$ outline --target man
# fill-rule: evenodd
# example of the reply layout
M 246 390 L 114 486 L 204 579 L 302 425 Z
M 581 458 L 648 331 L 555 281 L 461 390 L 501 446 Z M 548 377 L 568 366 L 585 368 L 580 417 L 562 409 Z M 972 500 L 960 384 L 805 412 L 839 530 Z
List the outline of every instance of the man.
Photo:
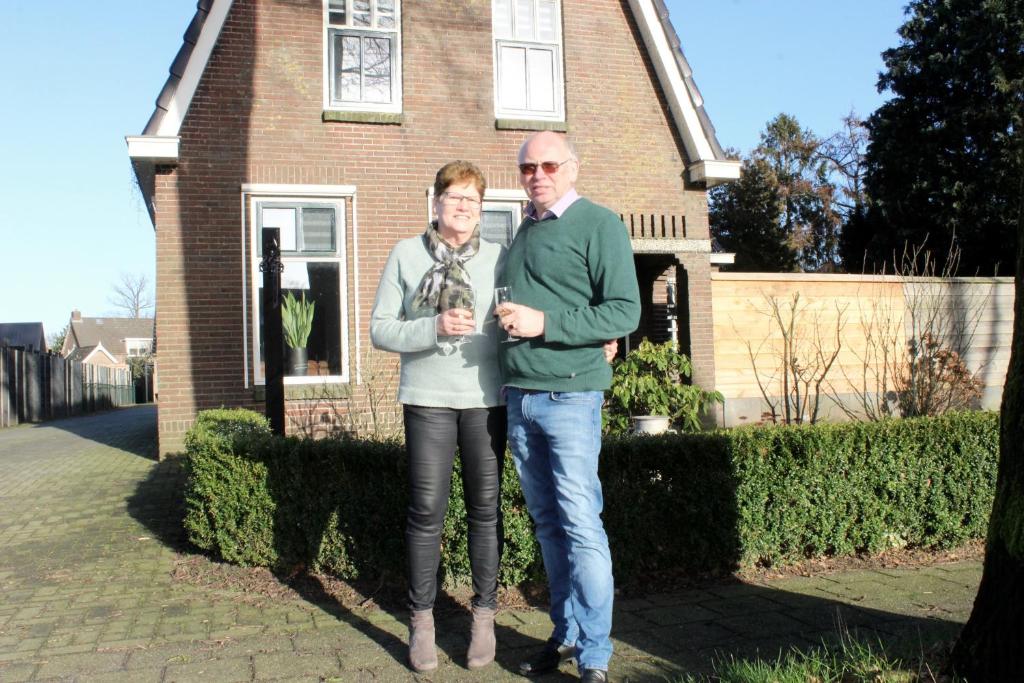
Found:
M 603 355 L 603 341 L 624 336 L 637 327 L 641 309 L 632 252 L 625 227 L 614 213 L 579 196 L 574 188 L 581 165 L 569 141 L 559 133 L 541 132 L 528 137 L 519 151 L 520 181 L 530 199 L 525 218 L 509 250 L 503 277 L 514 303 L 499 307 L 500 324 L 518 340 L 501 344 L 500 355 L 508 405 L 508 437 L 529 511 L 534 520 L 548 578 L 554 632 L 539 655 L 519 666 L 522 675 L 537 675 L 556 669 L 563 660 L 575 655 L 584 683 L 607 682 L 613 595 L 613 578 L 607 538 L 600 515 L 604 504 L 597 466 L 601 445 L 601 406 L 612 372 Z

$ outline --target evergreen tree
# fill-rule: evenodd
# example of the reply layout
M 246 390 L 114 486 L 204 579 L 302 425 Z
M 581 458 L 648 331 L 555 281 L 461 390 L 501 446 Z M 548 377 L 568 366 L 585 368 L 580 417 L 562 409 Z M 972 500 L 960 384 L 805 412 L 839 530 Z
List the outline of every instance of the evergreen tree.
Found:
M 853 244 L 867 244 L 868 258 L 878 265 L 892 261 L 893 253 L 901 253 L 905 244 L 929 244 L 942 253 L 954 238 L 962 250 L 961 273 L 991 274 L 998 263 L 1002 274 L 1013 273 L 1012 249 L 1015 239 L 1015 212 L 1020 170 L 1012 161 L 1012 134 L 1022 126 L 1021 80 L 1024 75 L 1024 0 L 915 0 L 907 7 L 908 19 L 899 30 L 901 44 L 883 53 L 885 68 L 878 82 L 879 91 L 891 90 L 893 96 L 868 119 L 871 141 L 867 150 L 866 187 L 873 203 L 859 236 L 851 236 Z
M 735 263 L 730 269 L 745 272 L 788 272 L 796 269 L 797 259 L 780 221 L 781 203 L 778 187 L 770 168 L 764 160 L 745 160 L 740 179 L 730 184 L 717 186 L 710 191 L 709 218 L 713 234 L 725 250 L 735 253 Z
M 828 161 L 821 153 L 822 141 L 807 129 L 802 129 L 794 117 L 781 114 L 767 124 L 759 145 L 744 162 L 740 181 L 711 189 L 709 216 L 713 234 L 725 249 L 736 253 L 736 262 L 732 270 L 781 272 L 801 269 L 811 271 L 834 270 L 838 262 L 839 215 L 833 209 L 834 187 L 828 179 L 829 169 Z

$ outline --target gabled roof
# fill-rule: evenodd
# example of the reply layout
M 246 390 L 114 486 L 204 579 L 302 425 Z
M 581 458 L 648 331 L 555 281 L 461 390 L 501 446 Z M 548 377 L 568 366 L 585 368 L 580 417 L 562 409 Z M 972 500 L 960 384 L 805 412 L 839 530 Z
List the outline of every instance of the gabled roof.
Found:
M 45 352 L 47 348 L 43 323 L 39 322 L 29 322 L 27 323 L 0 323 L 0 346 L 18 347 L 27 350 Z
M 663 0 L 628 0 L 648 50 L 691 163 L 688 172 L 690 180 L 712 185 L 739 178 L 740 162 L 727 158 L 718 141 L 709 117 Z M 183 37 L 183 44 L 171 65 L 168 77 L 157 100 L 154 111 L 141 136 L 126 136 L 130 156 L 145 195 L 150 184 L 154 164 L 173 164 L 177 162 L 180 129 L 204 70 L 229 13 L 233 0 L 198 0 L 196 12 Z
M 106 356 L 112 364 L 117 363 L 117 359 L 104 347 L 101 342 L 95 345 L 86 347 L 78 347 L 67 356 L 67 360 L 76 361 L 84 363 L 88 362 L 92 357 L 100 353 Z
M 68 334 L 72 336 L 75 346 L 78 350 L 102 344 L 105 348 L 113 353 L 122 355 L 126 352 L 124 340 L 128 338 L 137 339 L 152 339 L 154 327 L 154 318 L 118 318 L 114 317 L 96 318 L 83 317 L 79 320 L 71 319 Z

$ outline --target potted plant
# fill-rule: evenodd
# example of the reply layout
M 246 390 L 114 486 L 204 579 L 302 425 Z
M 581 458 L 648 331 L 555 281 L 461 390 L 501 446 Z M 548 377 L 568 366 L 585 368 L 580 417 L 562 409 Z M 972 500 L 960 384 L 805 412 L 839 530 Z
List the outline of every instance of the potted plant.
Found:
M 671 342 L 655 345 L 646 338 L 614 366 L 612 383 L 606 409 L 606 429 L 616 434 L 631 430 L 637 433 L 659 433 L 667 430 L 671 424 L 684 431 L 700 431 L 701 417 L 716 402 L 724 400 L 720 392 L 708 392 L 696 386 L 685 384 L 684 380 L 692 375 L 692 366 L 688 357 L 677 352 Z
M 306 300 L 304 291 L 301 300 L 295 298 L 291 292 L 286 292 L 282 302 L 282 322 L 285 340 L 289 348 L 288 364 L 292 375 L 306 375 L 308 358 L 307 349 L 307 344 L 311 331 L 314 314 L 315 302 Z

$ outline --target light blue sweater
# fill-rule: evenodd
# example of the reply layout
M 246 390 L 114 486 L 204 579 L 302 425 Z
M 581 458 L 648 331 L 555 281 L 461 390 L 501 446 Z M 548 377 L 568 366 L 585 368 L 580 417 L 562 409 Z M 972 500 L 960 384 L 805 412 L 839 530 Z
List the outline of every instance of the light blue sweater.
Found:
M 412 301 L 425 274 L 434 264 L 421 235 L 400 241 L 393 249 L 383 270 L 371 316 L 370 333 L 373 347 L 400 354 L 401 366 L 398 400 L 403 404 L 461 409 L 502 405 L 500 372 L 497 359 L 498 327 L 493 316 L 493 293 L 496 278 L 504 264 L 505 248 L 481 239 L 479 252 L 465 264 L 475 292 L 475 318 L 479 334 L 468 336 L 463 344 L 455 344 L 452 337 L 437 336 L 434 310 L 412 310 Z

